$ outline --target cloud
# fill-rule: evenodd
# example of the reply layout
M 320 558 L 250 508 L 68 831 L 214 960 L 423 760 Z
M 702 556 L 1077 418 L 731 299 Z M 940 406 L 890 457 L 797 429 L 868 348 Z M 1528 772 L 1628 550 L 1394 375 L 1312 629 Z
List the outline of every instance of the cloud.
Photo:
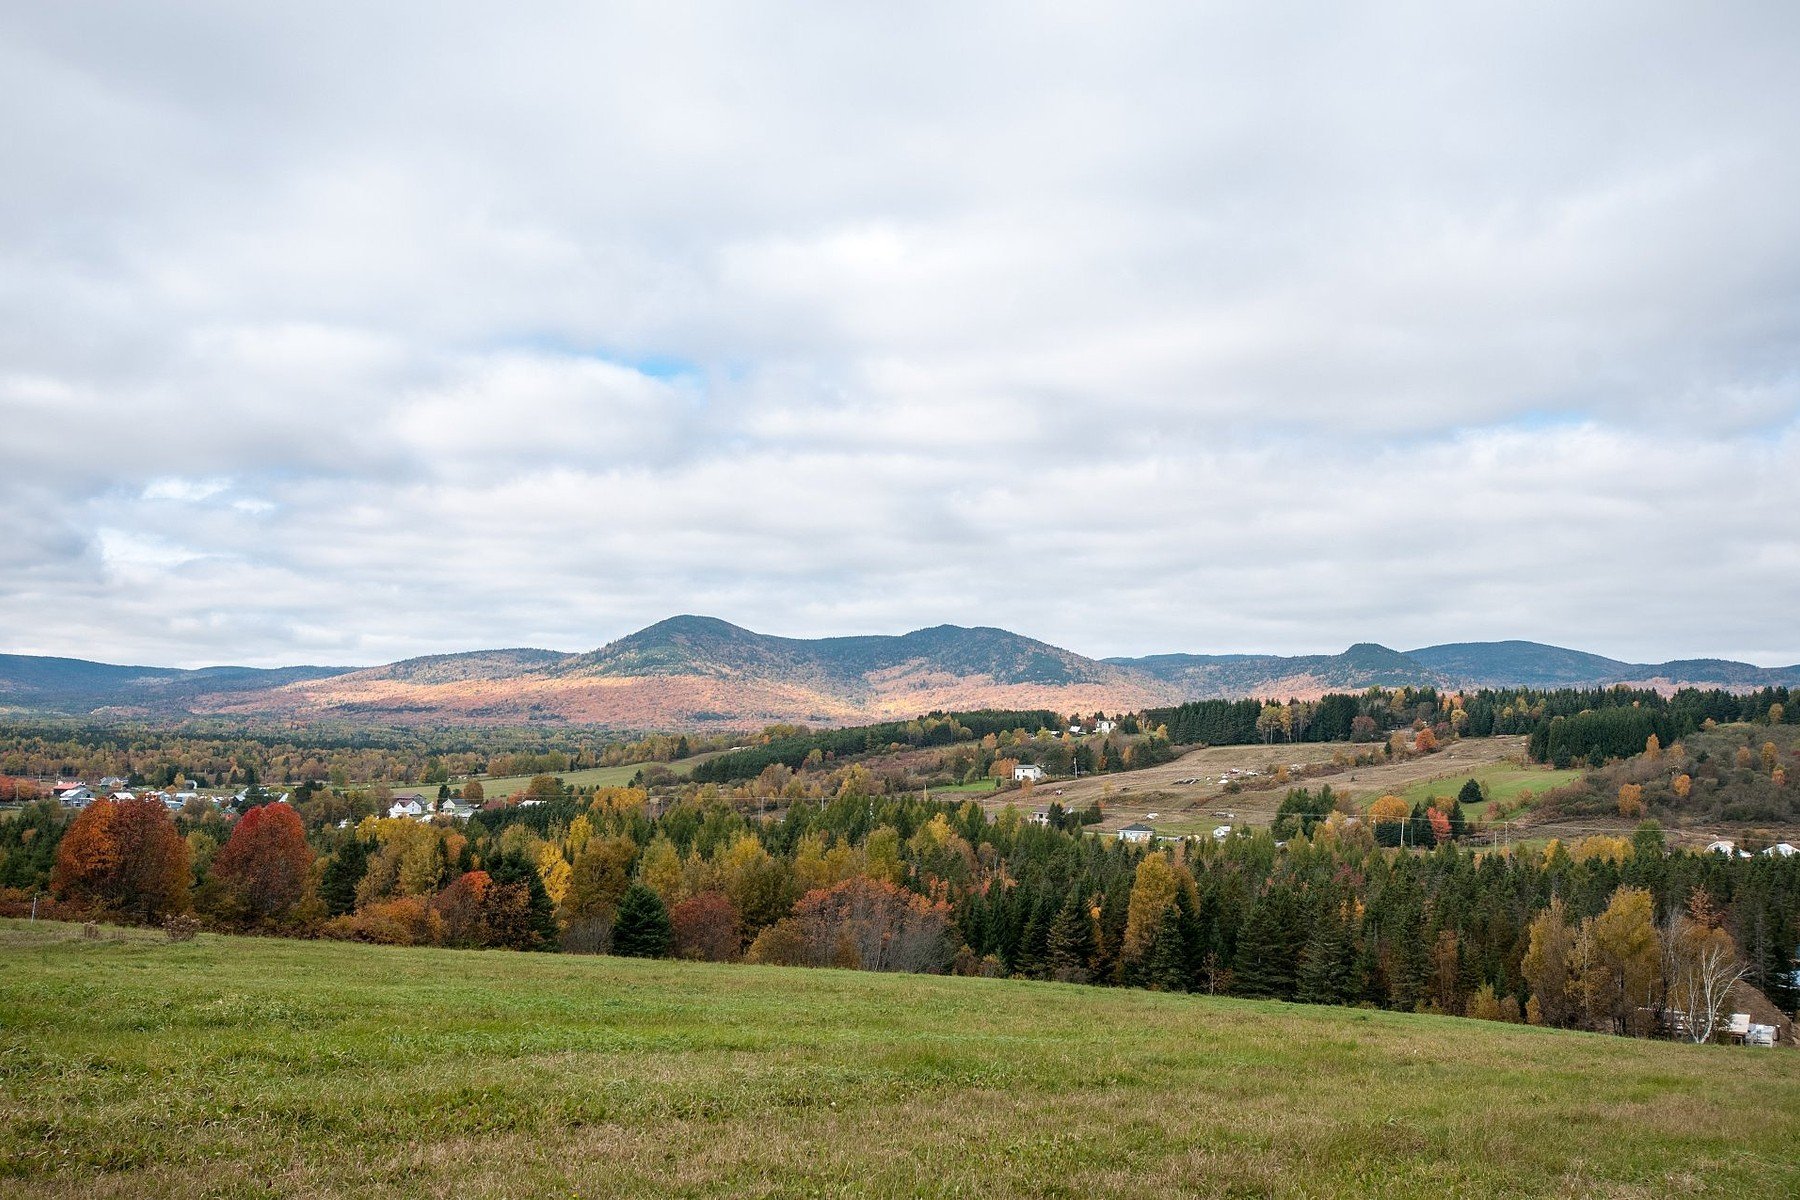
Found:
M 0 144 L 19 182 L 0 194 L 1 649 L 159 662 L 360 662 L 505 643 L 584 649 L 675 611 L 706 611 L 786 635 L 896 630 L 946 621 L 1005 625 L 1091 654 L 1234 649 L 1292 651 L 1520 635 L 1641 659 L 1705 653 L 1800 662 L 1791 491 L 1800 443 L 1800 151 L 1797 18 L 1782 6 L 1615 5 L 1577 11 L 1029 6 L 908 11 L 550 6 L 498 18 L 476 5 L 277 8 L 146 5 L 110 12 L 20 5 L 0 15 Z

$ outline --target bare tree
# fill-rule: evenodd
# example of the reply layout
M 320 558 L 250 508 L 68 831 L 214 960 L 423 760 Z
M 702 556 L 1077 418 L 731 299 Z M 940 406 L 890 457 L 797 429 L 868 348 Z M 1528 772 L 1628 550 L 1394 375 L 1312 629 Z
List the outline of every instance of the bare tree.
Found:
M 1733 985 L 1745 977 L 1749 969 L 1732 937 L 1722 926 L 1707 894 L 1700 888 L 1690 900 L 1689 913 L 1674 915 L 1660 929 L 1668 1003 L 1684 1018 L 1686 1036 L 1695 1043 L 1709 1042 L 1717 1029 Z

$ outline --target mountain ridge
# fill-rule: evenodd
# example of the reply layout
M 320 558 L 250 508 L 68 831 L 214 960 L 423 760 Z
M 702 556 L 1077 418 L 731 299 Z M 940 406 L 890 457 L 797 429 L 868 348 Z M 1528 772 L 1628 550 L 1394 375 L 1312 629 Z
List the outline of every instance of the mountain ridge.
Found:
M 1119 711 L 1219 697 L 1298 697 L 1384 686 L 1482 687 L 1713 686 L 1739 689 L 1800 683 L 1800 666 L 1768 668 L 1722 659 L 1691 659 L 1639 665 L 1582 651 L 1521 640 L 1449 643 L 1402 652 L 1374 642 L 1359 642 L 1336 654 L 1291 655 L 1174 653 L 1097 659 L 997 627 L 930 626 L 905 633 L 804 639 L 761 634 L 714 617 L 682 613 L 580 654 L 521 647 L 424 656 L 369 667 L 175 668 L 121 666 L 66 658 L 0 655 L 0 712 L 159 716 L 192 715 L 367 720 L 388 723 L 513 723 L 552 721 L 634 729 L 781 722 L 829 724 L 908 717 L 939 708 L 1047 708 L 1062 712 Z

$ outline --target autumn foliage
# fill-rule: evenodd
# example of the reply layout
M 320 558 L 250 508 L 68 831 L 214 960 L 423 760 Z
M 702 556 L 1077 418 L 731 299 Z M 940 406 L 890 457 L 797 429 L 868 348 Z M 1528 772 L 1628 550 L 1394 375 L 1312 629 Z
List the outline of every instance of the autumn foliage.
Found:
M 794 916 L 778 922 L 757 938 L 748 955 L 750 961 L 882 971 L 939 972 L 948 968 L 954 950 L 950 908 L 887 882 L 856 876 L 830 889 L 815 889 L 797 904 Z
M 50 886 L 58 896 L 92 904 L 133 920 L 150 921 L 186 909 L 189 884 L 190 853 L 163 804 L 154 800 L 96 800 L 74 820 L 59 846 Z
M 229 839 L 214 858 L 211 870 L 231 891 L 249 918 L 279 919 L 288 915 L 304 894 L 314 855 L 307 844 L 300 817 L 289 804 L 268 804 L 253 808 L 238 821 Z

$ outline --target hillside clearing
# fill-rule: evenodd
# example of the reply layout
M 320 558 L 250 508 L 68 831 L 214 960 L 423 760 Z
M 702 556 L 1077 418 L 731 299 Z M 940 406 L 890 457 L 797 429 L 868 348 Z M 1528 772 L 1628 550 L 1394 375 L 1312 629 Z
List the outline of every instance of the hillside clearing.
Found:
M 723 751 L 709 751 L 673 762 L 658 764 L 640 762 L 607 767 L 590 768 L 558 772 L 542 772 L 560 780 L 569 788 L 625 787 L 640 772 L 651 766 L 665 766 L 684 779 L 696 765 L 718 755 Z M 480 783 L 487 799 L 506 798 L 525 790 L 538 774 L 495 777 L 476 776 L 472 778 Z
M 1525 739 L 1512 736 L 1456 740 L 1437 753 L 1374 766 L 1350 768 L 1308 777 L 1300 770 L 1290 784 L 1273 782 L 1273 768 L 1285 766 L 1329 771 L 1334 756 L 1352 748 L 1338 742 L 1214 747 L 1191 750 L 1174 761 L 1141 770 L 1072 781 L 1048 781 L 1027 792 L 1009 791 L 988 802 L 995 809 L 1011 801 L 1027 811 L 1054 801 L 1074 810 L 1100 800 L 1106 813 L 1100 830 L 1110 831 L 1157 814 L 1152 822 L 1160 835 L 1179 836 L 1205 834 L 1223 822 L 1237 827 L 1269 825 L 1289 787 L 1331 785 L 1335 791 L 1347 791 L 1360 803 L 1434 779 L 1465 778 L 1474 770 L 1507 763 L 1524 772 L 1537 769 L 1521 765 Z M 1254 770 L 1262 773 L 1245 780 L 1233 794 L 1219 780 L 1231 770 Z
M 76 926 L 0 922 L 0 1072 L 0 1196 L 394 1195 L 478 1197 L 537 1195 L 1195 1196 L 1776 1195 L 1800 1191 L 1800 1075 L 1784 1052 L 1680 1046 L 1449 1019 L 1044 984 L 213 937 L 175 945 L 141 934 L 83 940 Z

